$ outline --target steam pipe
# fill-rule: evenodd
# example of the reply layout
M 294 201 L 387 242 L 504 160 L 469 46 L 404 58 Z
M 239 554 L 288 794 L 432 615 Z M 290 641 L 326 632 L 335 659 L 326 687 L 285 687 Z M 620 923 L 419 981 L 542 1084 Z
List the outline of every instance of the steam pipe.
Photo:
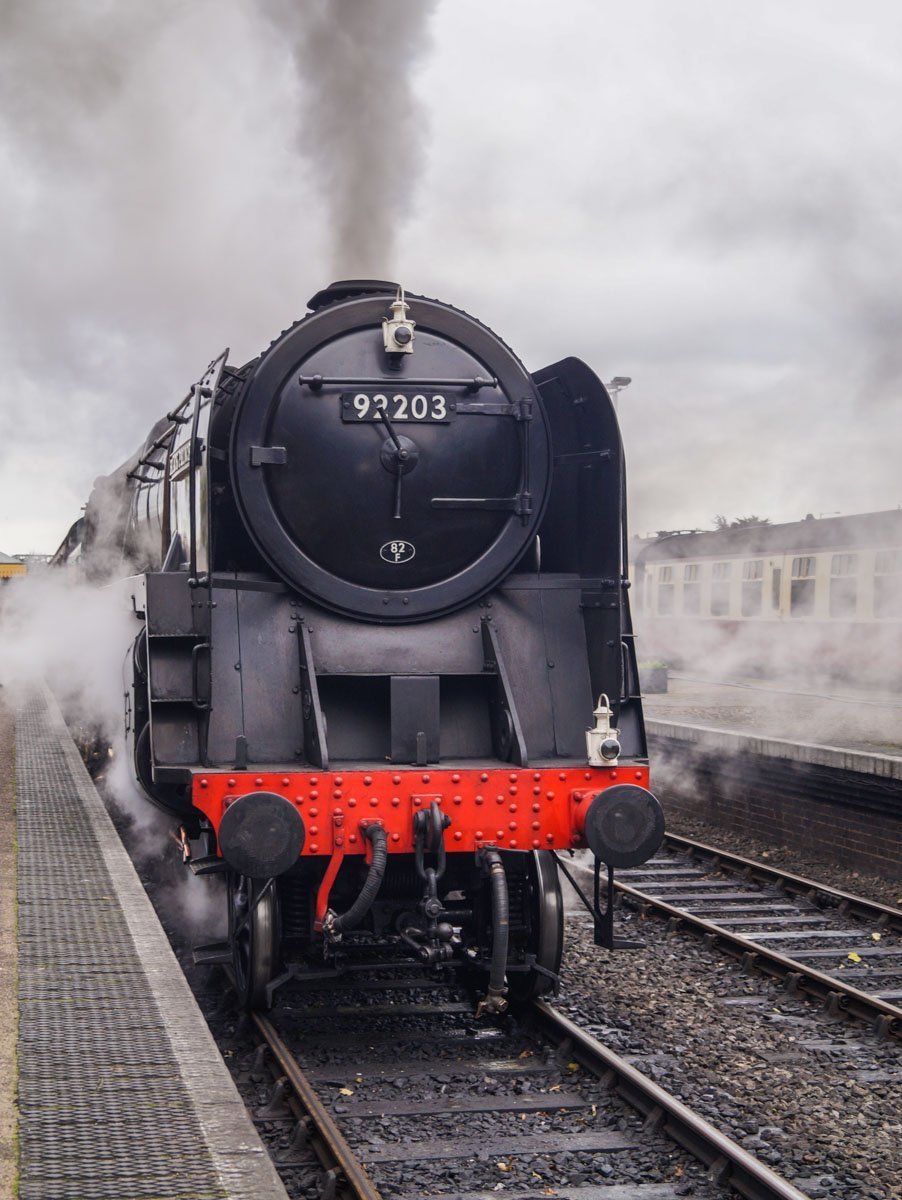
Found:
M 504 997 L 509 935 L 509 898 L 506 877 L 502 861 L 496 850 L 486 850 L 484 860 L 489 865 L 492 905 L 492 954 L 488 987 L 486 996 L 477 1006 L 477 1017 L 486 1011 L 497 1013 L 504 1012 L 508 1004 Z
M 355 928 L 369 911 L 379 891 L 385 874 L 387 862 L 387 841 L 385 831 L 380 823 L 365 826 L 363 833 L 373 844 L 373 857 L 364 884 L 358 897 L 345 913 L 333 917 L 329 924 L 329 933 L 339 933 Z

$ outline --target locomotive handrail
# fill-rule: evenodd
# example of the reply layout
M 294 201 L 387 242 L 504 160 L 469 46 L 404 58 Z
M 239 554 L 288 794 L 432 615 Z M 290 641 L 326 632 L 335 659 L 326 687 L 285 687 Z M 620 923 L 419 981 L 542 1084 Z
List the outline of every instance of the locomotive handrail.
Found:
M 498 381 L 495 377 L 484 378 L 480 376 L 465 378 L 377 377 L 325 377 L 321 375 L 306 376 L 298 375 L 298 382 L 303 386 L 307 386 L 318 392 L 325 386 L 376 386 L 395 387 L 401 386 L 434 387 L 463 387 L 475 393 L 485 387 L 498 388 Z

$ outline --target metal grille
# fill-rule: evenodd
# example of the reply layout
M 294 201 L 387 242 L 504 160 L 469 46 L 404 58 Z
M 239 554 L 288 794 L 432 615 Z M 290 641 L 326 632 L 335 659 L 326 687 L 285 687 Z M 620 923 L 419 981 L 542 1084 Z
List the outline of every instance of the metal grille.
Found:
M 19 1039 L 19 1087 L 22 1200 L 167 1197 L 226 1198 L 144 968 L 141 962 L 84 801 L 86 781 L 78 778 L 43 698 L 35 697 L 19 711 L 17 727 L 17 789 L 20 1016 Z

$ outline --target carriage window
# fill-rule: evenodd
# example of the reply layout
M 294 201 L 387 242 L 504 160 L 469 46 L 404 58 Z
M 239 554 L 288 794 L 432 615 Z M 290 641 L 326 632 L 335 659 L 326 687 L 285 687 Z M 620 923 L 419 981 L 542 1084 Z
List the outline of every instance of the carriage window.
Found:
M 659 566 L 658 573 L 658 601 L 657 610 L 659 615 L 671 615 L 674 610 L 674 597 L 673 566 Z
M 790 616 L 795 617 L 808 616 L 814 613 L 816 560 L 814 556 L 795 557 L 792 561 L 790 598 Z
M 853 553 L 833 554 L 831 564 L 830 595 L 830 617 L 846 617 L 855 615 L 857 604 L 857 585 L 858 555 Z
M 751 560 L 743 563 L 741 610 L 743 617 L 751 617 L 760 615 L 763 602 L 763 560 Z
M 712 581 L 710 611 L 712 616 L 728 616 L 730 607 L 730 583 L 732 562 L 720 562 L 712 564 Z
M 779 611 L 781 604 L 782 572 L 782 568 L 774 568 L 772 575 L 772 608 Z
M 875 561 L 874 588 L 874 615 L 878 618 L 902 618 L 902 550 L 884 550 L 877 553 Z
M 683 613 L 689 615 L 700 615 L 700 601 L 699 564 L 688 564 L 683 567 Z

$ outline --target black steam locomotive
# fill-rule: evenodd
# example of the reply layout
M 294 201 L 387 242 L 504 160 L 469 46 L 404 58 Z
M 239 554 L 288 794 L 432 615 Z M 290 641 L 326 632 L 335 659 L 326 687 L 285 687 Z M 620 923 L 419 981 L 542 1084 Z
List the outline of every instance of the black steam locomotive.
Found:
M 341 971 L 361 961 L 416 960 L 435 970 L 460 970 L 478 982 L 482 1010 L 503 1011 L 508 996 L 537 997 L 556 986 L 563 936 L 558 851 L 587 846 L 594 851 L 596 939 L 615 946 L 610 899 L 612 868 L 644 862 L 660 845 L 664 819 L 651 792 L 627 594 L 623 459 L 615 415 L 602 383 L 580 360 L 568 358 L 531 375 L 492 331 L 461 311 L 378 281 L 336 282 L 312 298 L 309 313 L 252 362 L 234 369 L 223 352 L 184 399 L 156 425 L 135 458 L 97 482 L 85 515 L 57 553 L 93 574 L 128 573 L 129 599 L 142 623 L 127 668 L 127 730 L 138 780 L 150 798 L 178 818 L 184 855 L 194 872 L 227 876 L 230 943 L 197 952 L 204 961 L 230 959 L 244 1003 L 265 1006 L 283 979 Z

